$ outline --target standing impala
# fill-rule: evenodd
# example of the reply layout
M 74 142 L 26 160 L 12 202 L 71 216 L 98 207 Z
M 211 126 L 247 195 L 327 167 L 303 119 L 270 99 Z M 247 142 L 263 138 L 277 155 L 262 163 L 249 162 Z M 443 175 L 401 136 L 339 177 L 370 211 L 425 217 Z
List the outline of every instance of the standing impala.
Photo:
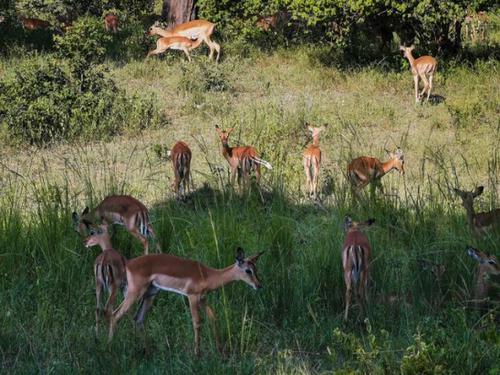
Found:
M 82 212 L 81 217 L 75 212 L 73 212 L 73 219 L 75 230 L 83 236 L 85 236 L 96 220 L 103 219 L 110 223 L 124 225 L 128 232 L 140 241 L 143 245 L 145 254 L 148 254 L 149 245 L 148 242 L 148 237 L 152 238 L 156 243 L 157 250 L 160 251 L 160 246 L 156 239 L 156 237 L 150 221 L 148 210 L 141 202 L 130 196 L 122 195 L 116 196 L 108 196 L 91 212 L 87 206 Z
M 489 281 L 489 277 L 495 275 L 500 275 L 500 266 L 495 256 L 486 254 L 468 245 L 467 250 L 468 255 L 477 261 L 478 263 L 475 279 L 474 297 L 476 304 L 480 304 L 486 300 L 491 291 L 491 282 Z
M 220 348 L 217 333 L 214 313 L 207 303 L 205 297 L 207 293 L 220 288 L 233 281 L 243 281 L 255 289 L 260 289 L 261 285 L 257 275 L 257 270 L 255 264 L 261 253 L 245 258 L 242 248 L 237 248 L 236 263 L 223 269 L 214 269 L 195 261 L 182 258 L 167 254 L 144 255 L 129 261 L 126 266 L 127 282 L 127 296 L 119 308 L 114 313 L 110 323 L 109 339 L 111 342 L 114 332 L 114 328 L 119 320 L 139 298 L 144 297 L 136 317 L 136 322 L 142 325 L 146 313 L 152 302 L 155 295 L 161 290 L 169 291 L 186 296 L 189 302 L 194 332 L 194 346 L 195 354 L 199 356 L 200 338 L 200 308 L 203 307 L 215 333 L 217 348 Z
M 316 199 L 317 195 L 318 180 L 318 176 L 321 162 L 321 150 L 319 146 L 319 133 L 325 129 L 325 126 L 319 127 L 312 127 L 308 125 L 308 129 L 312 134 L 313 139 L 313 143 L 304 151 L 303 159 L 303 163 L 306 176 L 306 183 L 308 187 L 310 197 Z
M 387 173 L 394 169 L 398 170 L 401 174 L 405 174 L 404 167 L 404 158 L 403 151 L 398 147 L 394 153 L 392 153 L 387 150 L 389 160 L 382 162 L 376 158 L 363 156 L 352 160 L 348 166 L 348 178 L 351 184 L 353 194 L 359 197 L 359 191 L 370 183 L 378 187 L 383 193 L 383 189 L 380 180 Z
M 108 231 L 108 224 L 104 222 L 96 228 L 92 227 L 90 230 L 90 235 L 84 240 L 84 244 L 87 248 L 98 245 L 102 248 L 102 253 L 95 259 L 94 268 L 96 287 L 96 310 L 95 314 L 96 322 L 95 330 L 97 336 L 98 332 L 99 318 L 102 313 L 101 293 L 104 290 L 108 291 L 109 295 L 104 308 L 104 315 L 108 322 L 112 314 L 114 304 L 119 290 L 124 290 L 126 286 L 126 277 L 125 266 L 127 261 L 119 252 L 113 249 Z
M 150 51 L 147 55 L 147 57 L 163 53 L 169 49 L 177 50 L 181 50 L 185 53 L 187 57 L 189 62 L 191 62 L 191 58 L 189 52 L 193 49 L 197 48 L 202 42 L 201 38 L 194 41 L 188 38 L 180 36 L 172 36 L 170 37 L 162 37 L 157 40 L 157 45 L 156 49 Z
M 39 19 L 33 18 L 28 18 L 21 16 L 20 15 L 19 19 L 22 25 L 26 30 L 33 31 L 39 29 L 45 29 L 50 27 L 50 23 L 47 21 Z
M 182 141 L 178 141 L 173 147 L 171 151 L 169 151 L 168 156 L 171 158 L 173 167 L 175 180 L 173 184 L 174 189 L 177 195 L 179 195 L 180 187 L 182 181 L 182 194 L 184 194 L 190 190 L 189 181 L 190 183 L 190 166 L 192 155 L 192 153 L 188 145 Z
M 160 28 L 157 23 L 150 27 L 147 35 L 153 35 L 155 34 L 164 37 L 180 36 L 192 39 L 200 39 L 208 45 L 210 51 L 209 58 L 212 59 L 215 50 L 217 53 L 216 62 L 218 62 L 220 53 L 220 45 L 212 40 L 211 37 L 215 29 L 215 24 L 205 20 L 195 20 L 187 22 L 175 26 L 167 30 Z
M 264 160 L 259 158 L 257 152 L 254 147 L 250 146 L 230 147 L 228 144 L 229 135 L 234 131 L 234 127 L 226 131 L 220 129 L 216 124 L 215 129 L 222 143 L 222 154 L 229 164 L 231 172 L 231 183 L 234 187 L 234 182 L 237 173 L 243 177 L 245 186 L 249 186 L 250 174 L 252 169 L 255 171 L 257 184 L 259 184 L 261 175 L 260 170 L 260 165 L 262 165 L 269 169 L 273 169 L 270 163 Z M 238 182 L 240 185 L 240 178 L 238 178 Z
M 115 33 L 118 31 L 118 23 L 119 23 L 117 15 L 116 15 L 112 13 L 109 13 L 104 16 L 104 25 L 106 32 L 110 32 Z
M 360 302 L 361 311 L 363 314 L 368 298 L 367 285 L 369 276 L 371 249 L 368 239 L 361 229 L 374 223 L 375 219 L 370 219 L 365 222 L 353 222 L 350 216 L 345 216 L 344 227 L 346 234 L 343 246 L 342 256 L 344 279 L 346 289 L 345 302 L 345 307 L 344 320 L 348 319 L 348 312 L 351 300 L 352 289 L 354 289 L 358 302 Z
M 403 46 L 400 46 L 400 50 L 404 52 L 404 56 L 407 58 L 410 64 L 414 80 L 415 92 L 415 99 L 418 104 L 420 101 L 420 97 L 427 91 L 427 100 L 429 100 L 430 95 L 433 85 L 433 74 L 435 73 L 437 65 L 437 61 L 434 57 L 430 56 L 422 56 L 416 59 L 413 58 L 412 51 L 414 46 L 407 47 Z M 425 85 L 419 95 L 418 91 L 419 81 L 419 76 Z
M 484 186 L 479 186 L 472 192 L 463 191 L 455 188 L 453 189 L 456 194 L 460 196 L 462 204 L 466 211 L 468 223 L 471 229 L 475 234 L 480 235 L 491 229 L 494 230 L 500 228 L 500 208 L 487 212 L 475 213 L 473 202 L 475 198 L 482 194 L 484 190 Z

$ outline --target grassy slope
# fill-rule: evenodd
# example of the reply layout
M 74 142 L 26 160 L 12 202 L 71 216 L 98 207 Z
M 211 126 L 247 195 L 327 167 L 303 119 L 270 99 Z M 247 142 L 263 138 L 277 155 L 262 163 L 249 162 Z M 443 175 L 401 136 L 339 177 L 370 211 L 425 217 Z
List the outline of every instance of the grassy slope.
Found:
M 0 353 L 3 367 L 20 371 L 66 371 L 72 368 L 87 372 L 126 371 L 246 373 L 317 372 L 345 366 L 372 373 L 383 368 L 395 370 L 402 364 L 418 371 L 418 366 L 480 373 L 497 365 L 498 339 L 491 317 L 465 309 L 470 293 L 473 264 L 464 254 L 465 244 L 470 242 L 498 254 L 498 236 L 475 241 L 465 228 L 464 212 L 447 187 L 485 184 L 487 193 L 476 204 L 485 210 L 498 204 L 499 89 L 498 63 L 485 63 L 472 69 L 451 68 L 438 72 L 434 93 L 445 98 L 444 104 L 414 106 L 410 73 L 384 73 L 371 69 L 353 72 L 343 72 L 319 65 L 310 50 L 302 49 L 264 55 L 257 53 L 246 59 L 228 57 L 218 68 L 207 67 L 218 78 L 222 73 L 232 89 L 221 93 L 181 89 L 204 80 L 202 56 L 192 65 L 182 62 L 182 56 L 131 63 L 112 69 L 112 73 L 125 89 L 143 94 L 156 93 L 163 104 L 170 121 L 165 127 L 135 135 L 125 135 L 108 143 L 57 146 L 49 150 L 1 150 L 1 175 L 0 222 L 1 276 Z M 157 231 L 166 250 L 221 267 L 233 261 L 235 247 L 270 250 L 259 262 L 259 274 L 266 288 L 257 294 L 242 285 L 232 285 L 208 298 L 216 311 L 228 355 L 223 361 L 215 353 L 208 326 L 204 326 L 202 361 L 191 356 L 192 335 L 188 307 L 179 296 L 165 294 L 158 299 L 147 323 L 149 352 L 143 357 L 129 318 L 121 322 L 115 342 L 108 350 L 102 337 L 94 343 L 92 263 L 97 250 L 85 251 L 69 227 L 71 210 L 93 203 L 112 192 L 132 193 L 152 207 Z M 370 328 L 353 318 L 349 325 L 341 322 L 343 291 L 340 258 L 342 217 L 347 211 L 360 218 L 376 217 L 378 226 L 368 233 L 374 248 Z M 254 144 L 276 168 L 264 174 L 267 189 L 275 191 L 265 207 L 254 196 L 242 199 L 229 193 L 210 172 L 207 162 L 226 168 L 212 125 L 217 123 L 224 127 L 237 126 L 235 142 Z M 349 159 L 362 154 L 384 158 L 384 149 L 399 145 L 404 149 L 407 173 L 404 179 L 392 174 L 382 179 L 387 191 L 400 195 L 362 207 L 351 207 L 343 174 Z M 299 194 L 303 180 L 300 152 L 308 141 L 303 122 L 329 124 L 321 143 L 325 158 L 322 176 L 327 213 L 317 209 Z M 200 189 L 189 204 L 176 203 L 168 187 L 172 172 L 152 151 L 155 144 L 170 146 L 177 139 L 186 139 L 192 146 L 195 187 Z M 140 246 L 119 228 L 115 246 L 129 256 L 140 255 Z M 445 265 L 447 272 L 437 285 L 431 273 L 418 267 L 418 258 Z M 413 307 L 384 305 L 387 294 L 405 295 L 410 289 L 414 296 Z M 208 154 L 204 158 L 192 135 L 206 143 Z M 201 187 L 207 181 L 215 190 Z

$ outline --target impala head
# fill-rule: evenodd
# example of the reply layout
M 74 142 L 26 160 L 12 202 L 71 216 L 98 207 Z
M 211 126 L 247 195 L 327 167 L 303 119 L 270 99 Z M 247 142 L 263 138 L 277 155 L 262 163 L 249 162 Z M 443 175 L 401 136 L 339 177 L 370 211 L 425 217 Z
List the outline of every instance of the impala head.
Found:
M 404 46 L 400 46 L 400 51 L 402 51 L 404 55 L 405 58 L 409 58 L 413 54 L 411 53 L 414 49 L 415 48 L 413 44 L 412 46 L 408 47 Z
M 371 218 L 365 221 L 361 222 L 357 222 L 352 220 L 352 218 L 348 215 L 346 215 L 344 219 L 344 228 L 345 232 L 359 230 L 372 225 L 375 221 L 375 219 Z
M 244 252 L 242 248 L 238 246 L 236 254 L 236 268 L 238 272 L 240 280 L 246 283 L 256 290 L 260 289 L 262 286 L 258 278 L 257 273 L 257 269 L 255 265 L 256 262 L 263 252 L 259 252 L 259 253 L 249 257 L 245 258 Z
M 389 158 L 393 161 L 393 168 L 399 171 L 401 175 L 405 175 L 404 164 L 404 154 L 401 148 L 397 147 L 397 149 L 393 152 L 386 150 L 387 153 Z
M 234 130 L 234 128 L 231 128 L 226 131 L 222 130 L 218 125 L 215 125 L 215 129 L 223 145 L 224 146 L 228 146 L 228 140 L 230 135 Z
M 456 188 L 453 189 L 456 194 L 459 195 L 462 201 L 462 205 L 467 209 L 469 209 L 473 207 L 473 200 L 478 196 L 482 194 L 484 190 L 484 186 L 479 186 L 473 191 L 472 192 L 462 191 Z
M 307 123 L 307 128 L 311 133 L 313 138 L 319 135 L 319 133 L 325 130 L 326 129 L 325 125 L 324 125 L 320 127 L 314 127 Z
M 489 255 L 470 246 L 467 246 L 466 250 L 468 255 L 472 258 L 479 262 L 479 267 L 480 267 L 489 274 L 496 275 L 500 275 L 500 266 L 498 262 L 496 257 L 492 255 Z
M 89 207 L 87 207 L 82 211 L 81 215 L 79 215 L 75 212 L 72 213 L 73 224 L 74 230 L 82 236 L 87 236 L 90 231 L 92 227 L 94 227 L 93 223 L 89 219 Z
M 105 242 L 109 241 L 108 224 L 104 222 L 97 226 L 91 226 L 89 230 L 89 235 L 83 240 L 84 244 L 87 248 L 98 245 Z

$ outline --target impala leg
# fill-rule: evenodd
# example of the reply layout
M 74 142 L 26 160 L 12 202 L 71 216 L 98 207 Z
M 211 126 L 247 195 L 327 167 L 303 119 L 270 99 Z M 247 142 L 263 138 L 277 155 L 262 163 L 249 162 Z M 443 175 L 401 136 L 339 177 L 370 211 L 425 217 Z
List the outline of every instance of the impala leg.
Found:
M 423 74 L 420 74 L 420 78 L 421 78 L 424 84 L 424 86 L 419 95 L 419 97 L 423 97 L 424 93 L 428 90 L 429 84 L 429 83 L 426 77 L 425 73 L 421 73 Z
M 114 330 L 117 323 L 125 313 L 127 313 L 136 300 L 140 298 L 141 295 L 145 293 L 144 287 L 141 291 L 136 289 L 132 290 L 128 289 L 127 295 L 125 299 L 117 310 L 113 314 L 110 319 L 109 326 L 109 331 L 108 342 L 111 342 L 114 334 Z
M 217 324 L 215 315 L 213 311 L 207 303 L 204 297 L 201 301 L 201 303 L 204 308 L 206 314 L 211 325 L 213 331 L 217 349 L 219 353 L 222 353 L 222 349 L 220 343 L 220 341 L 218 335 Z
M 348 312 L 351 300 L 351 289 L 350 272 L 348 277 L 347 275 L 346 277 L 346 272 L 344 275 L 346 286 L 345 303 L 345 307 L 344 320 L 347 321 L 348 317 Z
M 199 311 L 200 304 L 200 300 L 199 296 L 195 296 L 191 295 L 192 296 L 188 296 L 192 318 L 192 321 L 194 333 L 194 338 L 195 346 L 194 350 L 197 357 L 200 353 L 200 329 L 201 321 Z
M 156 49 L 149 52 L 148 53 L 146 57 L 151 57 L 149 56 L 160 54 L 165 52 L 166 50 L 166 48 L 156 48 Z
M 220 45 L 217 43 L 213 41 L 212 42 L 213 46 L 217 53 L 216 62 L 217 63 L 219 62 L 220 52 Z
M 310 166 L 311 168 L 311 163 L 310 158 L 306 157 L 303 160 L 304 171 L 306 175 L 306 183 L 308 191 L 309 197 L 311 194 L 312 182 L 311 173 Z
M 433 73 L 431 73 L 429 77 L 429 86 L 427 94 L 427 99 L 428 101 L 431 93 L 431 91 L 433 87 Z
M 96 322 L 95 329 L 96 337 L 98 334 L 98 330 L 99 320 L 101 312 L 101 295 L 103 287 L 103 284 L 96 278 L 96 303 L 95 318 Z M 98 271 L 97 266 L 96 268 L 96 276 Z
M 237 166 L 236 168 L 231 168 L 230 183 L 233 187 L 234 189 L 235 178 L 236 180 L 236 175 L 238 171 L 238 170 Z
M 419 103 L 418 87 L 419 77 L 416 73 L 413 78 L 414 78 L 415 97 L 416 103 Z
M 314 157 L 313 164 L 313 177 L 312 194 L 313 198 L 317 198 L 318 185 L 319 173 L 319 167 L 320 169 L 319 161 L 315 158 Z
M 149 246 L 147 238 L 144 237 L 140 232 L 138 228 L 134 225 L 134 226 L 128 228 L 129 231 L 131 235 L 132 235 L 140 241 L 143 246 L 144 250 L 144 252 L 147 256 L 148 252 Z
M 183 52 L 185 53 L 187 57 L 189 62 L 191 62 L 191 60 L 189 52 L 187 49 L 188 48 L 183 47 L 185 48 L 182 48 Z
M 106 321 L 107 319 L 108 323 L 112 315 L 112 307 L 114 306 L 116 299 L 117 295 L 118 287 L 114 285 L 110 285 L 110 293 L 104 309 L 105 313 Z
M 211 60 L 213 57 L 214 51 L 214 47 L 211 40 L 205 35 L 203 38 L 203 40 L 207 45 L 209 49 L 209 59 Z

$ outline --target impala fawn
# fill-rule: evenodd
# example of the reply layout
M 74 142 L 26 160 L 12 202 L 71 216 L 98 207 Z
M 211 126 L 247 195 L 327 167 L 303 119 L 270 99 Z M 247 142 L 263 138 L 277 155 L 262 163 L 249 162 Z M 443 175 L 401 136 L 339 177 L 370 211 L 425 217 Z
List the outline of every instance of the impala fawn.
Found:
M 454 188 L 454 192 L 461 198 L 463 207 L 465 208 L 467 214 L 467 218 L 470 229 L 477 235 L 481 235 L 490 230 L 495 230 L 500 228 L 500 208 L 487 212 L 475 213 L 473 202 L 475 198 L 482 194 L 484 190 L 484 186 L 480 186 L 471 192 L 464 191 Z
M 182 188 L 181 195 L 186 194 L 186 191 L 190 191 L 190 166 L 192 155 L 192 153 L 188 145 L 184 141 L 179 141 L 173 146 L 172 150 L 168 152 L 167 156 L 171 158 L 174 172 L 174 179 L 173 187 L 175 192 L 179 197 L 180 187 L 182 182 Z
M 478 262 L 475 278 L 474 299 L 477 306 L 487 301 L 490 294 L 492 294 L 492 284 L 490 280 L 490 276 L 500 275 L 500 266 L 496 257 L 492 255 L 488 255 L 472 247 L 468 246 L 467 248 L 467 252 L 469 256 Z M 498 300 L 498 292 L 493 297 Z
M 403 51 L 404 55 L 408 60 L 411 67 L 411 71 L 414 79 L 415 93 L 415 97 L 416 103 L 419 103 L 421 99 L 425 92 L 427 92 L 427 102 L 429 99 L 430 95 L 433 85 L 433 76 L 436 70 L 437 66 L 437 60 L 431 56 L 422 56 L 416 59 L 413 58 L 412 51 L 414 46 L 407 47 L 403 46 L 400 46 L 400 50 Z M 419 77 L 424 82 L 424 86 L 420 94 L 418 93 L 419 81 Z
M 403 151 L 398 147 L 394 153 L 392 153 L 386 150 L 390 159 L 384 162 L 372 157 L 360 157 L 352 160 L 348 166 L 348 178 L 350 182 L 352 191 L 354 196 L 359 198 L 359 191 L 369 184 L 371 183 L 375 189 L 377 186 L 383 194 L 383 188 L 381 184 L 380 179 L 389 172 L 394 169 L 398 170 L 404 176 L 404 158 Z
M 119 252 L 113 249 L 108 231 L 108 224 L 105 222 L 97 227 L 91 227 L 89 236 L 84 239 L 84 244 L 87 248 L 98 245 L 102 248 L 102 252 L 95 260 L 94 269 L 96 288 L 96 310 L 95 314 L 96 324 L 95 328 L 96 334 L 98 334 L 99 318 L 103 311 L 107 322 L 112 314 L 114 304 L 119 290 L 125 291 L 126 285 L 126 274 L 125 270 L 126 260 Z M 102 307 L 102 293 L 105 289 L 109 294 L 108 298 L 103 310 Z
M 308 125 L 308 130 L 312 133 L 313 143 L 304 151 L 303 160 L 304 169 L 306 176 L 306 182 L 309 192 L 309 196 L 314 199 L 318 198 L 317 197 L 318 183 L 318 179 L 319 171 L 321 163 L 321 150 L 319 146 L 319 133 L 326 129 L 324 126 L 318 128 L 316 127 L 312 127 Z
M 344 320 L 347 320 L 349 308 L 351 301 L 351 297 L 353 289 L 361 308 L 361 313 L 363 313 L 368 299 L 368 294 L 367 285 L 369 276 L 370 266 L 371 248 L 368 240 L 365 234 L 361 231 L 364 227 L 372 225 L 375 220 L 371 219 L 364 222 L 355 222 L 347 215 L 344 221 L 344 227 L 346 234 L 343 246 L 342 256 L 344 279 L 346 289 L 345 300 L 345 307 Z
M 126 266 L 127 280 L 127 294 L 125 300 L 114 313 L 110 323 L 109 342 L 113 337 L 115 325 L 137 300 L 143 298 L 136 316 L 136 323 L 142 325 L 147 311 L 150 307 L 156 294 L 162 290 L 176 293 L 188 297 L 194 332 L 194 353 L 199 356 L 200 339 L 200 308 L 204 309 L 212 325 L 215 335 L 217 347 L 220 350 L 215 321 L 215 316 L 212 310 L 207 304 L 205 296 L 210 292 L 218 289 L 229 283 L 241 280 L 256 290 L 261 288 L 261 284 L 257 276 L 257 269 L 255 264 L 262 252 L 246 258 L 242 249 L 238 248 L 236 254 L 236 262 L 223 269 L 217 269 L 211 268 L 199 262 L 166 254 L 144 255 L 129 261 Z

